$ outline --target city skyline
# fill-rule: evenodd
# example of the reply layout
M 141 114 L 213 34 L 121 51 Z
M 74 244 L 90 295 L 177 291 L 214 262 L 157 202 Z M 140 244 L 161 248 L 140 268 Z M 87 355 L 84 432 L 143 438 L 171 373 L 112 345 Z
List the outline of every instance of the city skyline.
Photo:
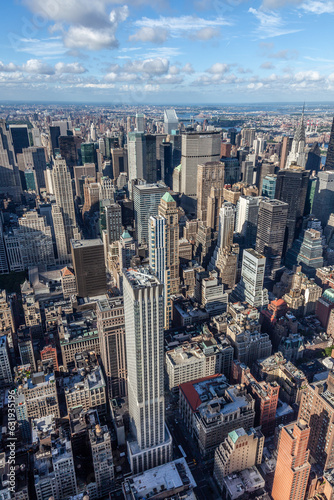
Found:
M 26 101 L 113 102 L 126 104 L 163 103 L 170 104 L 263 102 L 326 101 L 334 101 L 334 60 L 331 55 L 329 39 L 325 45 L 323 34 L 329 29 L 334 9 L 334 2 L 327 0 L 285 1 L 266 0 L 254 2 L 235 0 L 205 2 L 191 1 L 179 5 L 174 2 L 156 2 L 153 8 L 147 1 L 121 3 L 99 0 L 93 4 L 77 0 L 58 0 L 50 5 L 40 0 L 26 0 L 18 4 L 6 3 L 1 27 L 4 34 L 0 56 L 0 87 L 3 100 L 22 100 L 22 88 Z

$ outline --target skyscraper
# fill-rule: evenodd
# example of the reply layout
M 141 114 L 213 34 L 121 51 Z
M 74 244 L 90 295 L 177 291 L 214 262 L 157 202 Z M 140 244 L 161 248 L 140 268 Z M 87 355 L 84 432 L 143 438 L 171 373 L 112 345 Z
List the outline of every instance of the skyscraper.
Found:
M 197 218 L 203 222 L 206 225 L 216 231 L 218 230 L 219 222 L 219 211 L 223 202 L 224 174 L 224 164 L 220 162 L 206 162 L 206 163 L 198 165 L 197 174 Z
M 143 132 L 130 132 L 128 135 L 128 180 L 130 181 L 134 179 L 146 179 L 146 145 L 145 136 Z
M 179 292 L 179 236 L 178 213 L 177 204 L 168 191 L 162 197 L 158 209 L 159 215 L 165 218 L 166 222 L 166 268 L 168 271 L 170 279 L 170 293 L 174 294 Z
M 81 146 L 81 154 L 82 164 L 84 165 L 87 163 L 91 164 L 92 163 L 96 164 L 97 161 L 96 154 L 95 146 L 93 142 L 88 142 L 90 143 L 82 143 Z
M 96 487 L 97 498 L 104 498 L 108 497 L 113 485 L 114 475 L 114 468 L 110 433 L 107 424 L 101 427 L 98 423 L 95 427 L 89 430 L 89 438 L 92 455 Z
M 294 138 L 285 136 L 282 141 L 282 145 L 280 163 L 280 169 L 284 169 L 286 164 L 288 155 L 290 152 L 292 144 L 293 139 Z
M 280 436 L 276 468 L 275 473 L 272 492 L 272 496 L 273 500 L 302 500 L 305 496 L 311 466 L 308 461 L 310 453 L 307 448 L 310 433 L 310 429 L 303 419 L 282 428 Z
M 57 151 L 59 151 L 59 138 L 61 134 L 59 126 L 50 126 L 49 129 L 49 147 L 50 157 L 51 155 L 55 158 Z
M 288 155 L 286 163 L 285 168 L 289 168 L 291 164 L 295 163 L 304 169 L 306 165 L 307 155 L 305 151 L 306 139 L 305 135 L 304 116 L 304 109 L 302 115 L 302 116 L 297 128 L 292 142 L 291 149 Z
M 157 136 L 152 134 L 145 134 L 144 141 L 145 139 L 145 158 L 146 164 L 145 175 L 145 179 L 148 183 L 152 183 L 156 182 L 162 178 L 158 177 L 157 164 Z
M 103 294 L 106 292 L 106 278 L 104 260 L 104 248 L 101 239 L 77 240 L 71 239 L 72 259 L 76 278 L 78 295 L 81 297 L 85 297 Z
M 133 190 L 134 208 L 135 220 L 136 234 L 138 242 L 141 243 L 144 241 L 148 242 L 148 223 L 150 215 L 154 216 L 158 214 L 158 207 L 162 197 L 167 190 L 167 187 L 163 184 L 156 183 L 158 184 L 150 184 L 134 185 Z
M 328 148 L 327 153 L 325 166 L 325 170 L 334 170 L 334 117 L 333 120 Z
M 326 226 L 330 216 L 330 214 L 334 212 L 334 171 L 329 170 L 327 171 L 319 171 L 318 173 L 314 195 L 313 203 L 312 212 L 321 222 L 324 228 Z
M 247 248 L 255 247 L 257 228 L 258 217 L 260 201 L 263 198 L 259 197 L 245 196 L 241 195 L 237 203 L 235 231 L 243 236 L 244 240 L 244 246 Z
M 288 204 L 282 201 L 278 200 L 263 199 L 260 203 L 259 210 L 255 250 L 266 257 L 266 274 L 269 275 L 281 267 L 281 263 L 286 225 L 288 210 Z
M 130 423 L 133 439 L 128 441 L 129 460 L 133 473 L 137 473 L 167 462 L 171 460 L 172 441 L 165 423 L 164 378 L 164 309 L 163 286 L 156 277 L 152 275 L 148 269 L 141 268 L 140 270 L 130 269 L 124 272 L 124 302 L 125 314 L 126 346 L 128 373 L 128 392 Z
M 41 189 L 46 187 L 45 181 L 45 177 L 44 173 L 46 169 L 46 160 L 45 149 L 42 147 L 29 147 L 22 150 L 24 160 L 25 168 L 27 169 L 31 169 L 35 172 L 35 176 L 37 183 L 36 187 L 40 192 Z
M 269 303 L 268 292 L 263 286 L 264 282 L 266 260 L 264 256 L 252 249 L 248 249 L 243 252 L 241 279 L 233 292 L 233 296 L 242 302 L 246 301 L 249 304 L 254 307 L 263 307 Z
M 55 160 L 52 172 L 52 180 L 54 192 L 56 199 L 56 203 L 60 209 L 63 217 L 65 235 L 66 239 L 67 252 L 69 255 L 71 251 L 70 244 L 70 240 L 73 238 L 78 238 L 78 231 L 77 231 L 75 214 L 71 180 L 71 176 L 66 164 L 65 160 Z
M 171 189 L 172 187 L 172 177 L 173 173 L 172 160 L 172 143 L 164 141 L 160 146 L 160 170 L 161 174 L 159 178 L 165 182 Z
M 23 148 L 28 148 L 30 144 L 29 143 L 29 138 L 27 125 L 9 125 L 9 128 L 12 139 L 13 144 L 16 157 L 17 159 L 17 155 L 22 153 Z
M 106 225 L 108 244 L 110 244 L 115 241 L 119 240 L 122 233 L 122 221 L 121 206 L 117 203 L 116 203 L 105 206 Z
M 101 353 L 101 357 L 106 381 L 109 399 L 126 396 L 127 392 L 127 374 L 126 363 L 125 340 L 124 313 L 124 308 L 123 297 L 114 297 L 99 300 L 96 307 L 97 323 Z
M 303 391 L 299 409 L 298 418 L 306 421 L 310 428 L 310 435 L 308 445 L 311 455 L 315 462 L 319 464 L 325 471 L 334 468 L 334 410 L 333 406 L 334 392 L 334 373 L 330 371 L 327 379 L 307 384 Z
M 173 130 L 177 130 L 178 128 L 178 118 L 174 109 L 168 109 L 164 110 L 164 132 L 167 134 L 171 134 Z
M 16 159 L 12 137 L 7 128 L 5 120 L 0 120 L 0 193 L 5 194 L 9 194 L 13 196 L 15 202 L 20 202 L 21 198 L 20 196 L 22 191 L 19 170 L 17 166 Z
M 137 132 L 144 133 L 145 131 L 145 118 L 144 114 L 137 113 L 136 116 L 136 128 Z
M 287 224 L 286 222 L 287 231 L 284 252 L 291 247 L 297 232 L 300 228 L 304 210 L 308 185 L 309 172 L 296 165 L 291 165 L 290 167 L 279 171 L 277 175 L 275 198 L 282 201 L 286 202 L 288 205 Z
M 197 188 L 197 171 L 198 165 L 207 162 L 219 161 L 220 157 L 220 149 L 221 137 L 219 132 L 188 132 L 182 134 L 182 138 L 181 163 L 182 167 L 181 172 L 181 192 L 192 198 L 196 198 Z

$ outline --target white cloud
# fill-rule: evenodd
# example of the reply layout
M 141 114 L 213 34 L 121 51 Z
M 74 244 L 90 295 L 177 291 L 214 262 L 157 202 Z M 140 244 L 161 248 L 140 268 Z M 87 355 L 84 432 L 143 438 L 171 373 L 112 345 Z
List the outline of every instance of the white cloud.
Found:
M 277 13 L 273 12 L 266 12 L 252 8 L 249 8 L 248 12 L 254 15 L 258 19 L 259 25 L 256 30 L 256 33 L 259 38 L 267 38 L 280 36 L 293 33 L 300 31 L 295 29 L 288 29 L 286 28 L 282 19 Z
M 269 58 L 278 59 L 282 59 L 286 60 L 290 59 L 294 59 L 296 58 L 298 54 L 296 50 L 291 50 L 285 49 L 268 55 Z
M 295 74 L 295 79 L 300 82 L 301 81 L 305 80 L 308 81 L 317 81 L 321 80 L 321 77 L 318 71 L 315 71 L 309 70 L 307 71 L 301 71 Z
M 54 74 L 55 70 L 52 67 L 45 63 L 39 60 L 35 59 L 31 59 L 26 62 L 26 63 L 22 65 L 22 70 L 29 73 L 43 74 L 48 75 Z
M 0 63 L 0 72 L 12 72 L 17 71 L 18 68 L 17 67 L 14 63 L 10 62 L 9 64 L 4 64 L 1 60 Z
M 86 72 L 87 70 L 82 65 L 77 62 L 73 63 L 67 63 L 59 62 L 55 65 L 55 69 L 57 73 L 64 73 L 81 74 Z
M 196 37 L 196 34 L 201 33 L 203 37 L 208 36 L 214 32 L 204 31 L 209 28 L 216 29 L 225 25 L 231 25 L 231 23 L 221 16 L 213 19 L 206 19 L 190 15 L 187 16 L 173 17 L 166 17 L 160 16 L 159 18 L 155 19 L 144 17 L 135 21 L 134 25 L 141 28 L 144 27 L 149 27 L 153 28 L 164 29 L 170 32 L 171 36 L 176 38 L 184 36 L 183 35 Z M 210 38 L 201 38 L 205 40 Z
M 229 71 L 230 68 L 228 64 L 222 63 L 214 63 L 207 71 L 208 73 L 215 74 L 223 74 Z
M 144 87 L 144 91 L 147 92 L 158 92 L 160 89 L 160 85 L 158 85 L 146 84 Z
M 214 38 L 218 38 L 220 35 L 220 30 L 216 28 L 212 27 L 205 27 L 195 32 L 191 37 L 192 39 L 197 40 L 206 41 L 210 40 Z
M 301 8 L 308 13 L 317 14 L 317 15 L 334 13 L 334 1 L 323 1 L 311 0 L 306 2 L 301 5 Z
M 262 82 L 259 82 L 255 83 L 249 83 L 247 86 L 248 89 L 256 91 L 257 90 L 258 90 L 263 87 L 263 83 Z
M 134 34 L 129 37 L 129 41 L 152 42 L 150 43 L 160 44 L 164 43 L 167 39 L 168 35 L 168 30 L 164 29 L 152 27 L 143 27 Z
M 192 64 L 191 66 L 191 63 L 186 63 L 183 67 L 181 71 L 187 74 L 191 74 L 195 72 L 194 71 Z
M 169 69 L 169 62 L 167 58 L 148 58 L 150 59 L 129 61 L 124 67 L 127 72 L 142 73 L 146 73 L 152 75 L 162 75 L 167 73 Z
M 115 86 L 114 84 L 106 83 L 79 83 L 74 86 L 81 88 L 91 88 L 106 89 L 110 89 L 115 88 Z
M 88 27 L 82 26 L 71 26 L 67 32 L 64 37 L 64 41 L 65 45 L 69 48 L 86 49 L 94 51 L 104 49 L 114 48 L 118 47 L 118 42 L 113 32 L 107 29 L 102 30 L 96 30 Z

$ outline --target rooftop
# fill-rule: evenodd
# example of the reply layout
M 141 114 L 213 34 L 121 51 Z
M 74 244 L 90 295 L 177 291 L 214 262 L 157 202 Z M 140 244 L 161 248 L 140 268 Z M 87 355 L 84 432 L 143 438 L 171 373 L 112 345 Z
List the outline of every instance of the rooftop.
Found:
M 73 239 L 71 240 L 71 244 L 74 249 L 84 247 L 88 247 L 103 246 L 102 240 L 98 238 L 97 239 L 81 240 L 77 240 Z
M 135 289 L 156 286 L 160 284 L 160 282 L 157 277 L 153 275 L 151 269 L 148 267 L 141 267 L 137 269 L 130 268 L 125 271 L 125 276 L 131 285 Z

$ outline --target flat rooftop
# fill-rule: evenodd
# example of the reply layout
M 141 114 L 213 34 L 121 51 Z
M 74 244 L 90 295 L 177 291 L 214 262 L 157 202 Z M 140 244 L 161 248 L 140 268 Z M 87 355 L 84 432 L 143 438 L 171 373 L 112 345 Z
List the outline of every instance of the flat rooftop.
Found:
M 147 499 L 163 491 L 171 491 L 182 487 L 192 489 L 196 487 L 196 483 L 184 458 L 182 458 L 154 468 L 132 477 L 127 480 L 126 483 L 133 493 L 136 498 Z M 125 485 L 125 491 L 127 491 Z
M 102 240 L 98 238 L 96 239 L 78 240 L 72 239 L 71 242 L 72 247 L 76 249 L 77 248 L 86 247 L 84 248 L 98 246 L 103 246 Z
M 142 267 L 137 269 L 131 268 L 125 270 L 125 276 L 131 285 L 135 289 L 145 287 L 149 287 L 156 286 L 160 284 L 160 282 L 157 277 L 153 275 L 151 270 L 147 267 Z

